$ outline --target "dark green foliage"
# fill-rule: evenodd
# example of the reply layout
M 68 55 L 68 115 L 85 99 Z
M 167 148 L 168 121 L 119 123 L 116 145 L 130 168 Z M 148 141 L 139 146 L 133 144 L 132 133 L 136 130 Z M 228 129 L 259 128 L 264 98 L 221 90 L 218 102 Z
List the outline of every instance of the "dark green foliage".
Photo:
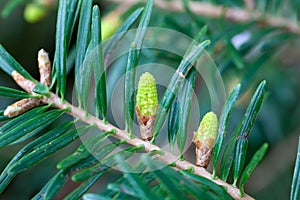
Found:
M 172 104 L 169 115 L 168 120 L 168 139 L 170 146 L 171 151 L 173 151 L 175 142 L 176 142 L 176 137 L 178 132 L 180 115 L 179 108 L 180 108 L 178 99 L 175 99 Z
M 226 191 L 223 187 L 216 185 L 215 184 L 215 183 L 203 177 L 199 176 L 196 175 L 190 172 L 181 170 L 180 173 L 187 177 L 199 184 L 199 191 L 200 189 L 202 193 L 206 193 L 206 192 L 211 189 L 208 188 L 214 188 L 214 191 L 212 191 L 208 192 L 207 197 L 207 198 L 211 198 L 215 195 L 214 199 L 215 198 L 224 199 L 232 199 L 232 198 Z
M 28 79 L 29 80 L 34 81 L 33 77 L 12 57 L 0 43 L 0 68 L 9 75 L 11 76 L 13 71 L 16 71 L 24 77 Z
M 45 123 L 49 122 L 50 121 L 52 122 L 60 116 L 64 111 L 62 110 L 52 110 L 30 118 L 23 123 L 19 124 L 14 128 L 10 130 L 0 133 L 0 148 L 2 148 L 11 143 L 17 140 L 28 133 L 34 130 Z
M 234 181 L 233 186 L 235 186 L 236 188 L 237 181 L 243 169 L 245 163 L 247 150 L 248 146 L 248 140 L 247 138 L 243 136 L 244 137 L 239 137 L 237 140 L 236 148 L 234 156 L 233 171 Z
M 27 168 L 32 166 L 46 158 L 58 150 L 66 146 L 72 142 L 80 136 L 81 136 L 86 133 L 86 131 L 90 128 L 88 127 L 80 127 L 80 128 L 73 130 L 69 131 L 50 142 L 46 144 L 45 144 L 34 151 L 23 157 L 18 161 L 10 168 L 9 173 L 17 173 L 21 171 L 26 170 Z
M 58 14 L 57 18 L 56 31 L 56 48 L 54 60 L 53 65 L 53 71 L 52 75 L 53 77 L 52 82 L 57 82 L 57 89 L 60 93 L 63 99 L 64 98 L 66 87 L 66 66 L 67 38 L 67 24 L 68 26 L 67 21 L 68 11 L 67 6 L 68 2 L 66 1 L 59 1 Z
M 76 90 L 76 96 L 78 100 L 79 106 L 82 107 L 82 106 L 86 109 L 90 83 L 91 73 L 91 67 L 89 62 L 84 62 L 85 58 L 85 56 L 89 53 L 88 50 L 89 43 L 90 39 L 90 32 L 92 9 L 92 0 L 87 0 L 82 2 L 81 10 L 80 14 L 78 31 L 77 38 L 76 48 L 77 50 L 75 60 L 75 75 L 77 79 Z M 88 94 L 83 95 L 83 92 L 85 92 Z
M 233 185 L 236 185 L 237 181 L 240 176 L 244 166 L 247 151 L 248 141 L 248 136 L 250 132 L 251 131 L 257 116 L 260 108 L 263 102 L 264 97 L 265 93 L 265 89 L 266 81 L 262 81 L 258 87 L 250 102 L 243 119 L 241 128 L 239 132 L 239 135 L 237 139 L 234 162 L 233 171 L 234 182 Z
M 19 125 L 24 123 L 34 117 L 41 114 L 47 110 L 50 106 L 42 106 L 33 109 L 21 115 L 16 118 L 11 120 L 2 126 L 0 128 L 0 134 L 2 134 L 11 130 L 18 127 Z
M 226 101 L 221 113 L 219 120 L 219 124 L 217 136 L 214 147 L 212 159 L 213 165 L 213 178 L 216 178 L 216 171 L 217 165 L 221 151 L 223 146 L 224 140 L 226 136 L 226 130 L 228 123 L 229 117 L 232 109 L 237 99 L 240 89 L 241 85 L 239 83 L 233 90 L 230 95 Z
M 134 41 L 131 43 L 130 47 L 127 61 L 127 65 L 125 74 L 125 78 L 124 91 L 125 91 L 124 98 L 124 113 L 125 129 L 133 138 L 132 129 L 133 122 L 134 116 L 134 112 L 135 108 L 134 104 L 135 84 L 135 71 L 138 64 L 140 58 L 140 54 L 143 42 L 150 19 L 152 11 L 153 4 L 153 0 L 148 0 L 147 3 L 140 21 L 135 37 Z
M 35 140 L 28 144 L 19 151 L 10 162 L 3 171 L 0 176 L 0 192 L 4 192 L 3 191 L 15 176 L 17 174 L 15 173 L 8 173 L 8 172 L 13 165 L 25 155 L 37 149 L 58 137 L 70 128 L 73 124 L 73 122 L 68 122 L 52 130 Z
M 192 104 L 192 100 L 197 72 L 195 68 L 192 68 L 187 76 L 186 80 L 183 85 L 182 92 L 183 90 L 180 102 L 182 102 L 180 108 L 180 120 L 176 122 L 179 124 L 179 126 L 177 136 L 177 144 L 179 149 L 180 155 L 181 156 L 183 155 L 183 151 L 186 143 L 186 139 L 188 134 L 188 125 L 190 112 Z
M 257 165 L 260 163 L 264 156 L 267 150 L 269 145 L 266 143 L 264 143 L 256 152 L 253 156 L 251 160 L 245 168 L 241 176 L 240 182 L 239 185 L 241 196 L 244 196 L 244 186 L 246 182 L 247 182 Z
M 228 143 L 226 147 L 221 161 L 220 172 L 220 176 L 222 180 L 226 181 L 228 177 L 232 165 L 232 161 L 234 163 L 233 170 L 234 181 L 234 185 L 236 185 L 244 166 L 247 151 L 248 141 L 248 136 L 253 126 L 253 125 L 263 101 L 265 93 L 265 87 L 266 81 L 262 81 L 258 87 L 250 102 L 242 120 L 235 130 L 231 135 Z
M 113 156 L 119 155 L 127 159 L 133 155 L 136 151 L 141 150 L 145 147 L 142 146 L 137 146 L 139 147 L 130 147 L 121 151 L 118 152 L 106 158 L 99 163 L 87 169 L 81 171 L 77 173 L 72 176 L 72 180 L 76 182 L 81 182 L 86 180 L 96 175 L 106 173 L 109 169 L 117 164 L 115 160 L 111 158 L 113 158 Z M 109 153 L 108 151 L 107 155 Z M 98 158 L 99 160 L 101 159 L 99 158 Z
M 144 199 L 164 199 L 167 197 L 174 199 L 181 199 L 186 197 L 186 195 L 193 199 L 232 199 L 224 189 L 211 181 L 186 171 L 180 171 L 180 173 L 168 167 L 166 167 L 161 163 L 153 159 L 146 155 L 142 156 L 142 162 L 133 168 L 127 164 L 123 157 L 119 156 L 114 156 L 125 175 L 113 184 L 108 185 L 107 191 L 102 194 L 103 196 L 120 198 L 124 194 L 130 198 L 138 198 L 142 197 Z M 144 173 L 139 173 L 144 171 L 146 167 L 151 171 Z
M 150 200 L 153 199 L 162 199 L 162 197 L 159 197 L 153 190 L 149 190 L 149 188 L 138 175 L 139 174 L 131 173 L 126 173 L 126 177 L 131 186 L 131 188 L 127 188 L 128 190 L 132 190 L 136 192 L 132 192 L 133 194 L 137 193 L 139 197 Z M 130 167 L 126 164 L 124 158 L 118 155 L 116 155 L 115 158 L 122 171 L 126 172 L 127 170 L 128 172 L 130 171 Z M 128 192 L 127 194 L 129 194 Z M 130 196 L 132 196 L 131 194 Z
M 20 99 L 25 98 L 29 98 L 40 97 L 35 95 L 34 95 L 18 90 L 5 87 L 0 86 L 0 96 L 6 97 Z
M 94 69 L 94 76 L 96 88 L 95 95 L 96 111 L 96 115 L 97 117 L 101 113 L 104 122 L 106 122 L 107 104 L 106 80 L 106 74 L 105 70 L 104 61 L 103 49 L 101 43 L 101 25 L 100 12 L 98 7 L 94 6 L 93 8 L 91 34 L 92 34 L 91 38 L 92 48 L 95 52 L 95 59 L 93 63 Z
M 295 165 L 293 178 L 292 183 L 290 196 L 290 200 L 294 200 L 299 199 L 300 193 L 300 161 L 300 138 L 299 136 L 298 145 L 298 149 L 296 159 Z
M 128 186 L 124 184 L 109 184 L 107 188 L 112 191 L 113 191 L 117 192 L 122 191 L 125 195 L 130 196 L 133 198 L 138 198 L 139 196 L 139 194 L 134 190 Z M 137 178 L 139 177 L 133 177 L 135 178 L 130 180 L 136 181 L 138 180 L 140 184 L 141 182 L 142 181 Z M 146 195 L 145 199 L 148 199 L 149 199 Z M 140 196 L 145 196 L 142 192 L 142 195 Z M 144 186 L 143 183 L 142 186 Z M 137 186 L 140 187 L 140 185 Z M 134 185 L 136 185 L 135 183 Z
M 65 197 L 66 200 L 80 199 L 84 193 L 85 193 L 94 185 L 96 181 L 98 181 L 101 176 L 101 174 L 100 174 L 98 175 L 97 175 L 89 179 L 84 182 L 78 187 Z
M 91 23 L 92 7 L 92 0 L 85 0 L 87 1 L 82 1 L 81 10 L 80 9 L 79 25 L 78 30 L 76 47 L 77 49 L 77 54 L 75 64 L 75 74 L 76 76 L 78 72 L 79 74 L 79 69 L 80 69 L 85 57 L 89 42 L 90 38 L 90 27 Z
M 123 142 L 114 143 L 102 146 L 96 146 L 98 149 L 93 152 L 91 152 L 86 149 L 82 150 L 82 152 L 90 153 L 88 156 L 77 159 L 77 162 L 67 163 L 68 160 L 72 155 L 63 160 L 58 167 L 60 170 L 41 190 L 35 197 L 36 200 L 46 195 L 50 198 L 54 196 L 69 179 L 70 174 L 76 172 L 85 168 L 89 168 L 98 163 L 101 159 L 105 157 Z M 72 199 L 78 196 L 78 197 L 82 196 L 85 191 L 89 189 L 104 173 L 108 171 L 106 167 L 104 172 L 94 176 L 87 180 L 66 197 L 66 199 Z M 104 136 L 107 134 L 102 134 L 95 136 L 98 137 Z M 60 187 L 55 186 L 58 184 Z
M 57 164 L 57 168 L 60 169 L 68 168 L 80 161 L 90 156 L 90 152 L 95 152 L 95 151 L 107 138 L 110 133 L 111 132 L 108 132 L 104 133 L 99 134 L 101 135 L 96 135 L 89 138 L 85 143 L 80 145 L 75 152 Z
M 73 32 L 82 7 L 82 4 L 83 0 L 78 0 L 76 1 L 67 1 L 68 10 L 67 8 L 68 13 L 66 21 L 66 47 L 69 48 L 70 46 L 71 41 Z M 71 51 L 70 52 L 71 54 Z
M 61 1 L 59 2 L 56 26 L 56 32 L 55 43 L 56 49 L 54 57 L 52 75 L 52 81 L 51 88 L 56 83 L 57 94 L 59 92 L 64 101 L 64 97 L 66 88 L 67 64 L 67 58 L 68 50 L 71 41 L 73 30 L 75 26 L 81 6 L 82 2 L 81 0 L 75 1 L 67 0 L 65 1 Z
M 195 63 L 196 60 L 200 57 L 203 52 L 205 47 L 209 45 L 210 41 L 205 41 L 193 48 L 189 54 L 183 59 L 178 67 L 176 72 L 172 77 L 166 90 L 159 104 L 158 112 L 157 115 L 157 119 L 155 123 L 153 139 L 152 138 L 151 142 L 154 143 L 157 136 L 165 121 L 168 112 L 177 93 L 179 85 L 181 85 L 181 83 L 192 67 L 191 63 Z
M 230 136 L 229 140 L 226 146 L 221 160 L 220 169 L 220 177 L 223 181 L 227 181 L 230 171 L 234 157 L 234 153 L 236 141 L 236 139 L 238 136 L 239 130 L 241 125 L 238 125 L 234 131 Z
M 4 110 L 1 110 L 0 113 L 0 122 L 5 121 L 11 119 L 9 117 L 5 116 L 4 115 Z
M 50 179 L 50 180 L 43 188 L 33 199 L 52 199 L 59 190 L 68 180 L 69 179 L 67 174 L 67 170 L 62 170 L 55 174 L 53 178 Z
M 191 70 L 188 74 L 185 81 L 180 82 L 178 87 L 180 91 L 184 91 L 178 96 L 173 102 L 170 111 L 168 119 L 168 138 L 171 150 L 172 152 L 177 137 L 178 148 L 179 148 L 182 159 L 182 153 L 186 142 L 186 138 L 188 133 L 187 126 L 188 128 L 189 115 L 192 102 L 192 97 L 194 90 L 195 83 L 197 72 L 193 66 Z M 196 36 L 194 40 L 190 45 L 188 49 L 185 54 L 185 56 L 189 54 L 198 44 L 204 37 L 207 31 L 207 26 L 204 26 L 199 32 Z M 191 65 L 195 65 L 194 61 Z

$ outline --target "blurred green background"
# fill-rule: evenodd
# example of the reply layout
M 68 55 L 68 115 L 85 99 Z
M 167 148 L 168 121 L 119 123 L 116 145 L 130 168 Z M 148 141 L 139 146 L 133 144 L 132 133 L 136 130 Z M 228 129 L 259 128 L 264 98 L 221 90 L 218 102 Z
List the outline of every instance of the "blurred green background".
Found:
M 212 58 L 216 63 L 223 77 L 227 94 L 238 81 L 243 84 L 243 94 L 231 116 L 229 134 L 241 118 L 258 83 L 263 79 L 267 79 L 269 95 L 262 107 L 254 128 L 250 135 L 248 158 L 266 141 L 271 145 L 265 158 L 255 171 L 246 186 L 246 192 L 258 199 L 288 199 L 296 154 L 298 137 L 300 133 L 300 40 L 299 34 L 291 34 L 279 28 L 263 26 L 258 23 L 252 22 L 241 24 L 231 22 L 223 18 L 213 19 L 193 15 L 188 12 L 178 12 L 163 10 L 155 7 L 150 26 L 168 28 L 185 34 L 193 38 L 203 25 L 208 24 L 208 33 L 207 38 L 212 40 L 212 45 L 208 50 Z M 29 23 L 23 18 L 24 5 L 20 5 L 6 18 L 0 18 L 0 42 L 34 77 L 38 79 L 37 62 L 37 53 L 39 49 L 43 48 L 50 52 L 50 57 L 53 58 L 54 51 L 56 6 L 47 10 L 46 16 L 36 23 Z M 56 163 L 70 153 L 77 145 L 73 144 L 70 148 L 62 150 L 40 164 L 17 176 L 6 192 L 2 195 L 0 199 L 28 199 L 38 192 L 48 179 L 54 175 Z M 120 10 L 124 13 L 119 19 L 123 19 L 136 5 L 132 7 L 125 7 L 114 12 L 118 7 L 106 0 L 101 6 L 103 16 L 107 16 L 113 12 L 116 14 L 110 18 L 119 17 Z M 0 169 L 3 169 L 13 155 L 26 143 L 22 143 L 0 150 Z M 272 14 L 276 12 L 276 16 L 282 16 L 290 19 L 285 12 L 277 12 L 281 8 L 281 4 L 276 1 L 268 1 L 264 9 Z M 1 70 L 0 75 L 0 85 L 18 88 L 11 79 Z M 243 1 L 224 1 L 225 3 L 214 1 L 210 3 L 236 7 L 244 6 Z M 0 110 L 4 109 L 13 101 L 5 98 L 0 98 Z M 296 12 L 298 17 L 300 7 L 290 2 L 290 13 Z M 7 1 L 0 0 L 0 8 L 1 10 Z M 92 189 L 98 192 L 101 183 Z M 69 86 L 72 86 L 72 77 L 69 81 Z M 72 189 L 72 183 L 65 188 Z M 68 99 L 72 94 L 70 89 Z M 294 17 L 291 21 L 295 21 Z

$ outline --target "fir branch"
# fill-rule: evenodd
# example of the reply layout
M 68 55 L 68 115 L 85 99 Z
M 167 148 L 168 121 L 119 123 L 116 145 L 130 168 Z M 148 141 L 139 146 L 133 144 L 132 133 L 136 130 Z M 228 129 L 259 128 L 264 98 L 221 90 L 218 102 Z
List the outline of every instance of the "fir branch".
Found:
M 189 7 L 190 11 L 196 15 L 203 16 L 216 19 L 217 18 L 224 18 L 230 21 L 238 23 L 248 23 L 254 21 L 263 26 L 283 29 L 289 32 L 296 34 L 300 34 L 300 28 L 299 24 L 295 23 L 290 20 L 286 18 L 281 17 L 277 17 L 254 10 L 247 8 L 244 9 L 240 8 L 227 7 L 219 5 L 214 5 L 210 3 L 204 2 L 194 2 L 189 2 Z M 154 3 L 158 8 L 175 12 L 186 12 L 183 3 L 179 0 L 170 1 L 156 0 Z M 125 0 L 127 1 L 119 0 L 110 0 L 113 2 L 120 3 L 124 6 L 125 2 L 128 8 L 133 5 L 144 1 L 139 0 Z
M 254 198 L 246 194 L 242 199 L 240 196 L 239 189 L 235 188 L 231 185 L 219 179 L 215 180 L 211 179 L 212 175 L 202 167 L 198 167 L 191 163 L 187 161 L 181 161 L 174 155 L 167 151 L 162 150 L 161 148 L 149 142 L 136 137 L 131 140 L 129 133 L 126 132 L 108 123 L 107 124 L 95 117 L 91 115 L 87 116 L 85 111 L 63 100 L 52 92 L 50 92 L 50 96 L 48 97 L 45 96 L 40 99 L 44 104 L 50 104 L 59 109 L 65 110 L 69 111 L 67 113 L 72 116 L 79 119 L 88 124 L 94 125 L 99 129 L 106 132 L 114 129 L 117 133 L 111 136 L 121 140 L 125 140 L 129 144 L 133 146 L 144 146 L 144 151 L 149 152 L 161 152 L 157 156 L 158 159 L 168 164 L 172 164 L 173 167 L 178 170 L 188 170 L 193 169 L 193 173 L 199 175 L 208 179 L 214 182 L 219 185 L 223 186 L 227 188 L 227 192 L 235 199 L 241 199 L 250 200 Z M 26 91 L 32 94 L 32 91 L 36 84 L 25 78 L 21 75 L 14 71 L 15 77 L 19 77 L 15 79 L 16 83 Z

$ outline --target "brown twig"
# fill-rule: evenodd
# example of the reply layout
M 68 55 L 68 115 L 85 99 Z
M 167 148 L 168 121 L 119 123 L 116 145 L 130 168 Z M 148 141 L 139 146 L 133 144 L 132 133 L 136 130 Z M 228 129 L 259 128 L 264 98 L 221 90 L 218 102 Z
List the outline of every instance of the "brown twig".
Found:
M 4 116 L 7 116 L 12 117 L 17 116 L 41 104 L 41 101 L 37 98 L 28 98 L 26 99 L 22 99 L 7 107 L 4 112 Z M 51 65 L 49 57 L 47 52 L 43 49 L 41 49 L 38 53 L 38 66 L 40 74 L 40 82 L 45 85 L 49 87 L 51 83 Z M 34 86 L 34 84 L 26 79 L 17 72 L 13 71 L 11 75 L 12 75 L 13 79 L 21 85 L 28 87 L 29 88 L 22 88 L 27 91 L 27 90 L 31 92 L 28 93 L 34 94 L 32 90 Z
M 233 8 L 216 5 L 204 2 L 190 2 L 189 7 L 192 13 L 200 16 L 204 16 L 214 18 L 225 18 L 230 21 L 240 23 L 246 23 L 250 22 L 255 21 L 260 24 L 265 26 L 281 28 L 286 30 L 292 33 L 300 34 L 300 28 L 299 24 L 291 22 L 291 21 L 285 18 L 280 17 L 276 17 L 262 13 L 258 11 L 252 10 L 247 10 L 239 8 Z M 183 5 L 180 0 L 168 1 L 159 0 L 155 0 L 154 3 L 157 7 L 163 9 L 176 12 L 184 12 L 185 10 Z M 127 7 L 137 3 L 143 2 L 146 0 L 125 0 L 127 1 L 119 0 L 110 0 L 110 2 L 123 3 L 123 6 L 126 2 Z
M 211 179 L 211 174 L 202 167 L 198 167 L 191 163 L 187 161 L 181 161 L 174 155 L 167 151 L 163 150 L 159 147 L 150 143 L 149 141 L 145 141 L 141 139 L 136 137 L 132 139 L 130 138 L 128 133 L 110 124 L 105 124 L 99 119 L 91 115 L 87 116 L 85 111 L 78 108 L 67 102 L 63 103 L 61 99 L 58 96 L 51 92 L 49 97 L 43 97 L 40 99 L 43 103 L 48 104 L 53 104 L 56 108 L 61 109 L 65 109 L 69 110 L 68 114 L 74 117 L 79 119 L 84 122 L 91 125 L 94 124 L 99 129 L 103 131 L 111 131 L 112 129 L 116 130 L 116 134 L 112 135 L 116 138 L 122 140 L 126 140 L 127 143 L 133 146 L 137 146 L 142 145 L 145 147 L 144 151 L 149 152 L 158 151 L 163 153 L 157 157 L 159 159 L 164 162 L 169 164 L 174 162 L 174 167 L 178 170 L 182 169 L 184 170 L 193 168 L 195 174 L 199 175 L 211 180 L 217 184 L 227 187 L 227 191 L 234 199 L 253 200 L 253 198 L 246 194 L 242 199 L 239 195 L 239 190 L 231 185 L 219 179 L 215 180 Z M 34 83 L 26 79 L 18 73 L 14 71 L 15 76 L 17 76 L 16 83 L 27 92 L 31 93 L 34 86 Z

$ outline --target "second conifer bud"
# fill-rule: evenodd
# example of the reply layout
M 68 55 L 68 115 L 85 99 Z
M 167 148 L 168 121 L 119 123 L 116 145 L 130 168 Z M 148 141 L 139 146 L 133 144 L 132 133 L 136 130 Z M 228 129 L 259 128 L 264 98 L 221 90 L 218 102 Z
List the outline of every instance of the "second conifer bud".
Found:
M 208 165 L 210 161 L 217 134 L 218 124 L 218 120 L 216 114 L 212 112 L 208 112 L 210 113 L 205 114 L 201 122 L 197 131 L 198 132 L 194 132 L 194 142 L 196 146 L 196 165 L 206 168 Z
M 146 72 L 146 73 L 142 74 L 139 81 L 138 85 L 138 89 L 136 99 L 136 111 L 138 122 L 140 126 L 141 139 L 145 140 L 149 140 L 152 138 L 153 134 L 153 130 L 156 117 L 157 110 L 158 104 L 158 98 L 155 79 L 154 78 L 150 73 Z

